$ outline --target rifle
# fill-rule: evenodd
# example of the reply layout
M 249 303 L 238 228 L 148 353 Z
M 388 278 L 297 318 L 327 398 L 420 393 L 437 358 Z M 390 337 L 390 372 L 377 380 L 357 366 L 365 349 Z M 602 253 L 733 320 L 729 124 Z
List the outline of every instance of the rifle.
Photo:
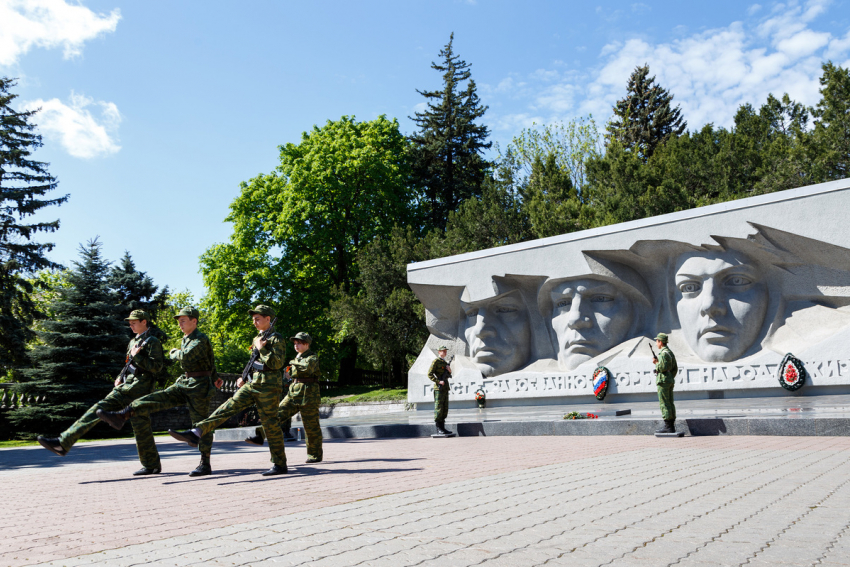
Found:
M 253 382 L 251 377 L 255 369 L 262 370 L 262 364 L 257 365 L 257 361 L 260 355 L 259 350 L 255 347 L 254 347 L 250 358 L 247 364 L 243 370 L 241 378 L 248 383 Z M 271 322 L 269 328 L 260 335 L 261 340 L 267 341 L 274 332 L 275 325 L 277 317 L 274 317 Z
M 657 360 L 657 356 L 654 350 L 651 345 L 651 343 L 648 343 L 648 347 L 649 347 L 652 353 L 653 359 Z M 659 372 L 657 370 L 653 370 L 653 373 L 656 374 Z
M 440 375 L 440 380 L 443 381 L 443 385 L 439 387 L 441 391 L 444 388 L 448 388 L 448 380 L 451 375 L 451 370 L 450 372 L 449 366 L 453 360 L 454 356 L 446 360 L 446 366 L 441 376 Z
M 125 383 L 126 377 L 127 372 L 132 369 L 135 375 L 135 367 L 133 366 L 128 352 L 127 357 L 125 361 L 125 365 L 119 375 L 122 384 Z M 153 329 L 150 325 L 147 330 L 138 337 L 144 339 L 139 348 L 139 353 L 145 345 L 151 338 L 150 334 Z

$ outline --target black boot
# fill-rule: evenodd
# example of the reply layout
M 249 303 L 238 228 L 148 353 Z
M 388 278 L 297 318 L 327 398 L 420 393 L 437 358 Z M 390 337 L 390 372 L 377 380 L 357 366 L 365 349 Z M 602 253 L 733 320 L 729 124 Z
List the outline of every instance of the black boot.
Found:
M 262 476 L 272 476 L 276 475 L 287 474 L 288 470 L 286 465 L 282 465 L 274 464 L 271 468 L 266 471 L 262 473 L 261 472 Z
M 189 446 L 194 447 L 198 447 L 200 439 L 192 430 L 180 431 L 176 431 L 169 429 L 168 432 L 173 438 L 186 442 Z
M 675 433 L 674 420 L 664 420 L 664 426 L 656 431 L 656 433 L 662 433 L 660 434 L 669 433 Z
M 55 454 L 59 456 L 66 456 L 67 452 L 61 445 L 58 438 L 47 438 L 42 436 L 38 436 L 37 439 L 40 445 L 49 450 Z
M 161 467 L 150 468 L 144 467 L 133 473 L 133 476 L 141 476 L 157 474 L 161 472 Z
M 253 435 L 255 436 L 248 437 L 243 440 L 246 442 L 255 445 L 260 446 L 264 445 L 264 437 L 263 437 L 259 435 Z
M 106 411 L 99 409 L 96 412 L 97 417 L 108 424 L 116 430 L 120 430 L 128 420 L 134 416 L 134 413 L 130 405 L 118 412 Z
M 201 453 L 201 460 L 198 466 L 192 471 L 189 474 L 190 477 L 203 476 L 210 475 L 212 472 L 210 462 L 210 453 Z

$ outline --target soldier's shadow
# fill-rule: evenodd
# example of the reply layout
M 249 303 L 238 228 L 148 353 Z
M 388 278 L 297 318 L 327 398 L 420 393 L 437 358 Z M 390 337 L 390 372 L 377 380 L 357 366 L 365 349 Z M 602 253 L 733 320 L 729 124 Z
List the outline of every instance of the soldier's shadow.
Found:
M 166 477 L 185 476 L 189 473 L 173 472 L 168 473 L 160 473 L 153 475 L 149 475 L 133 476 L 125 478 L 91 481 L 86 481 L 78 483 L 82 485 L 89 484 L 95 484 L 119 482 L 126 482 L 141 481 Z
M 248 483 L 262 482 L 280 479 L 289 479 L 301 477 L 307 477 L 334 474 L 376 474 L 398 472 L 408 472 L 412 471 L 423 470 L 422 468 L 390 468 L 368 469 L 318 468 L 314 466 L 307 467 L 291 468 L 288 474 L 267 477 L 263 477 L 246 480 L 236 480 L 229 482 L 219 482 L 222 486 L 226 485 Z M 245 473 L 245 474 L 258 475 L 257 472 Z

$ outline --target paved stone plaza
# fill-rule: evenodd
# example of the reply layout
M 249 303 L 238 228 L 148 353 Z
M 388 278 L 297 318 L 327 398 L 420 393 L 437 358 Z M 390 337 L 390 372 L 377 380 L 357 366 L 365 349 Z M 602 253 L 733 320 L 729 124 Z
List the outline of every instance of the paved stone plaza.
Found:
M 214 476 L 191 479 L 184 474 L 196 464 L 197 452 L 160 437 L 165 473 L 136 479 L 129 474 L 138 467 L 131 441 L 80 444 L 63 460 L 37 447 L 0 450 L 0 486 L 3 496 L 0 565 L 308 565 L 312 566 L 491 565 L 850 565 L 850 437 L 694 437 L 662 440 L 647 436 L 575 437 L 542 436 L 329 441 L 325 448 L 326 462 L 306 466 L 303 442 L 287 448 L 292 475 L 264 478 L 257 474 L 268 467 L 268 450 L 241 443 L 216 443 L 213 455 Z

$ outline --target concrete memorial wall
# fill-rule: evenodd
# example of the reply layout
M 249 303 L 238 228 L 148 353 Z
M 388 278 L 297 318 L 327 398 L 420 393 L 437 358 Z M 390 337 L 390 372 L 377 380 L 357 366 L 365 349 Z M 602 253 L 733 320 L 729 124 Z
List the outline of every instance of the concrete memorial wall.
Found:
M 447 344 L 452 362 L 451 400 L 473 400 L 476 389 L 484 389 L 489 403 L 562 403 L 592 399 L 591 373 L 601 365 L 613 374 L 606 401 L 655 392 L 650 337 L 667 332 L 679 366 L 676 393 L 688 397 L 791 395 L 778 384 L 777 367 L 790 351 L 804 363 L 810 378 L 797 394 L 818 391 L 850 391 L 850 370 L 850 180 L 842 180 L 605 227 L 408 265 L 408 283 L 424 305 L 430 336 L 409 373 L 409 402 L 434 402 L 427 371 L 439 345 Z

